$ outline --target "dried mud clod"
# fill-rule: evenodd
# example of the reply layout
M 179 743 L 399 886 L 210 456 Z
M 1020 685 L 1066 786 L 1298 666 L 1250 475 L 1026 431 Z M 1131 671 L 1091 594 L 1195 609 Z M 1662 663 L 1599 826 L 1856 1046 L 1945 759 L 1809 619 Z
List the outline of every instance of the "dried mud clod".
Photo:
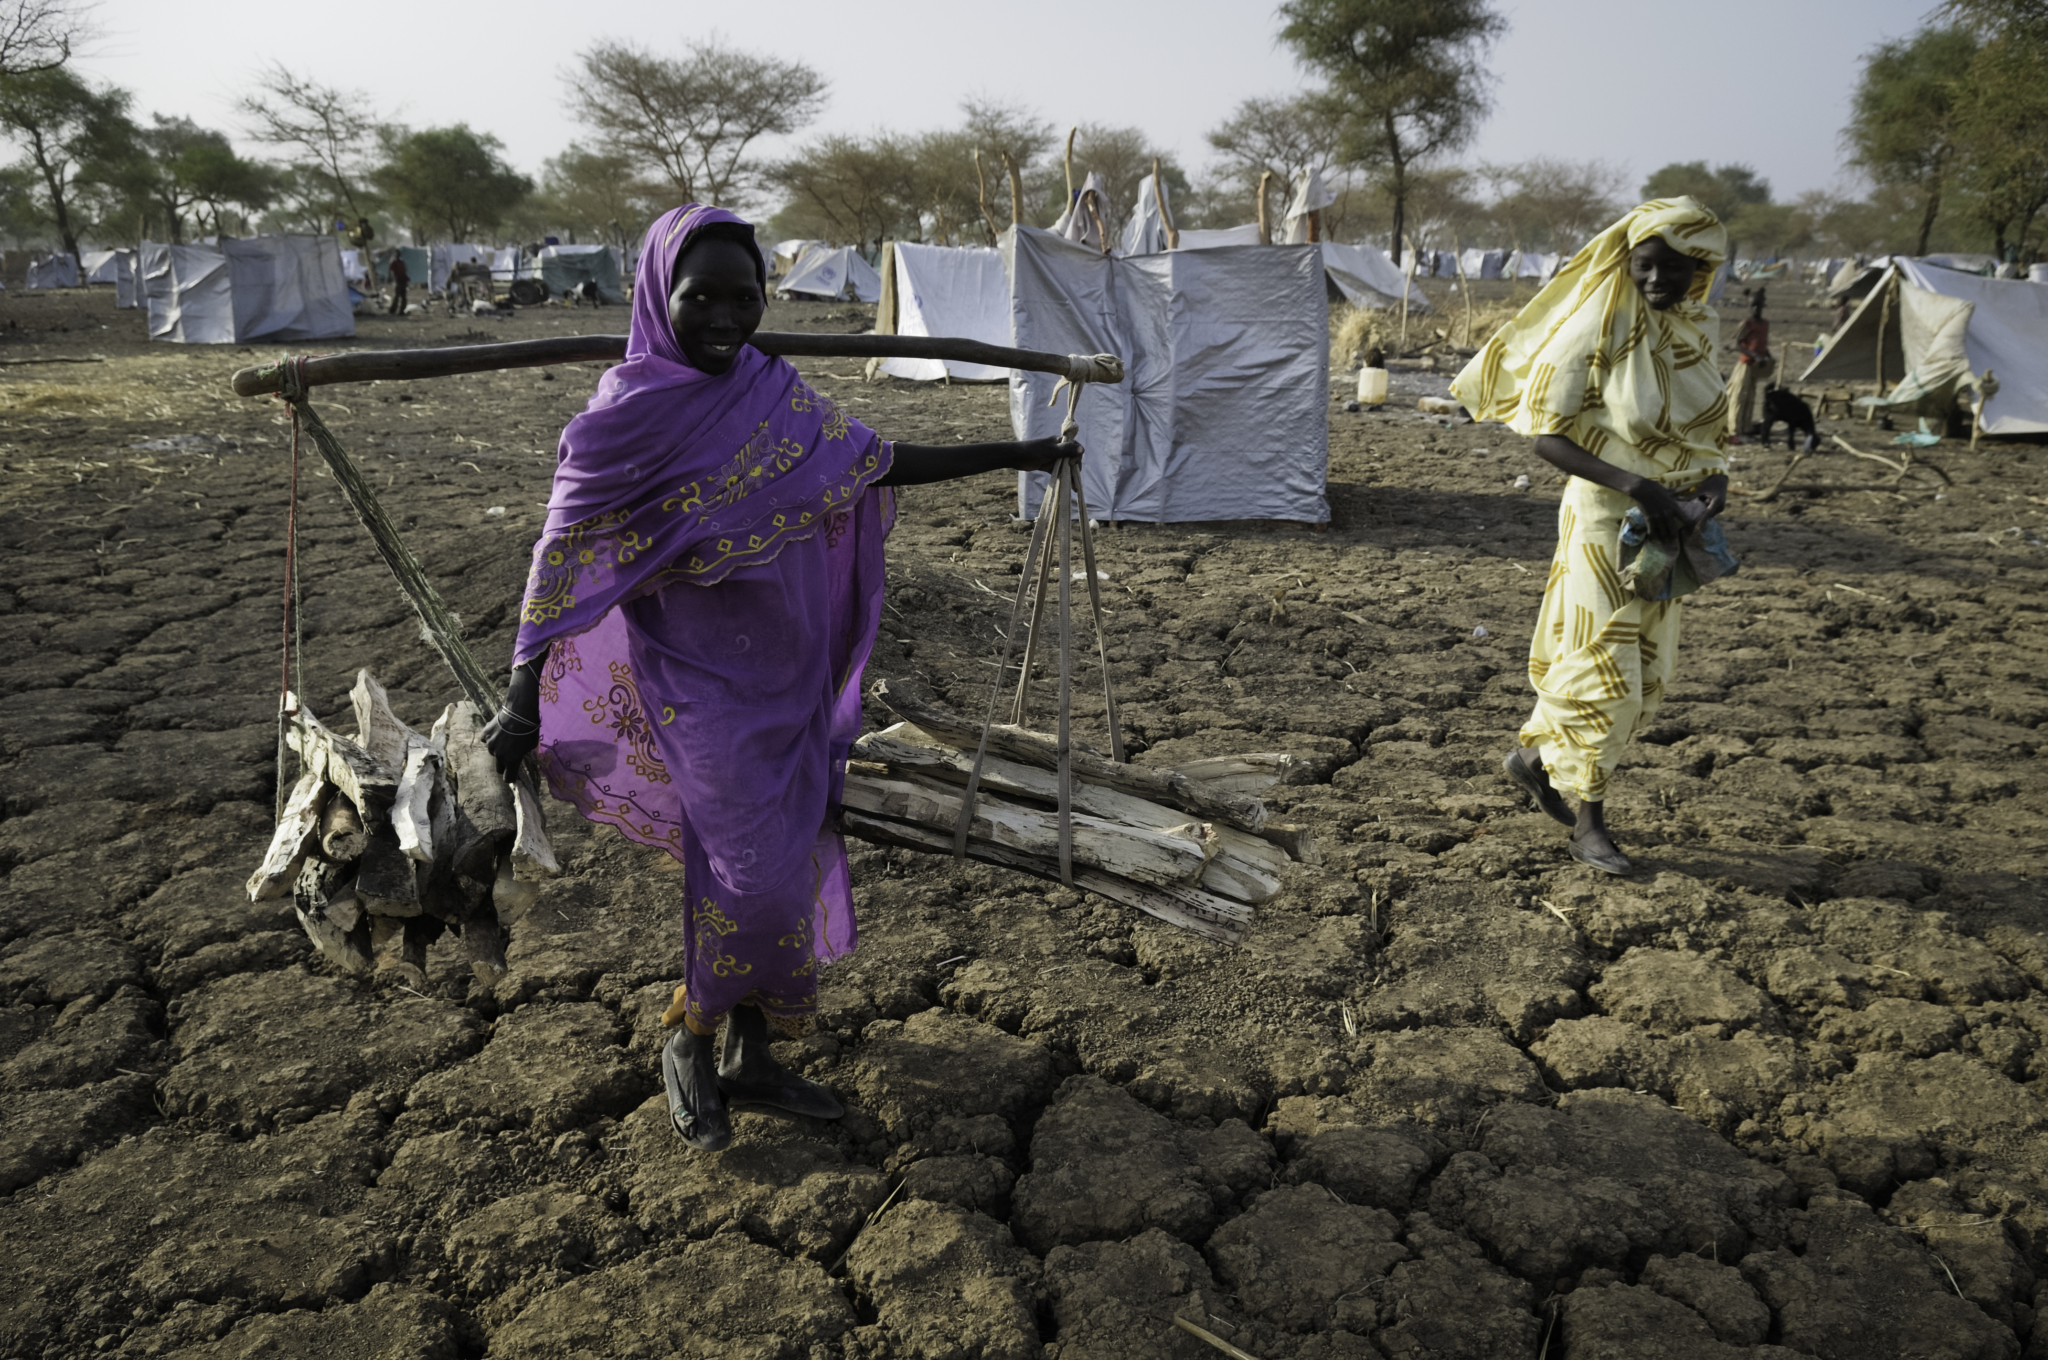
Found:
M 0 394 L 0 541 L 10 563 L 0 609 L 0 1103 L 0 1355 L 234 1355 L 669 1356 L 1209 1358 L 1180 1317 L 1264 1360 L 1455 1356 L 2020 1357 L 2048 1344 L 2035 1315 L 2048 1215 L 2048 896 L 2040 891 L 2047 797 L 2039 446 L 1936 449 L 1953 489 L 1865 488 L 1849 457 L 1816 453 L 1768 506 L 1739 495 L 1729 521 L 1744 572 L 1689 603 L 1677 680 L 1618 772 L 1610 814 L 1639 872 L 1595 880 L 1497 773 L 1529 699 L 1521 652 L 1553 546 L 1555 482 L 1504 430 L 1332 408 L 1329 532 L 1232 525 L 1102 528 L 1107 651 L 1137 766 L 1249 780 L 1243 756 L 1287 751 L 1291 764 L 1253 796 L 1307 837 L 1233 949 L 1095 896 L 982 864 L 857 844 L 861 948 L 825 971 L 816 1023 L 775 1051 L 850 1107 L 829 1125 L 741 1113 L 730 1151 L 695 1157 L 668 1130 L 655 1060 L 676 963 L 674 866 L 557 817 L 558 879 L 530 885 L 483 970 L 459 934 L 384 937 L 392 967 L 364 978 L 316 950 L 285 899 L 250 902 L 244 881 L 273 841 L 276 631 L 287 426 L 266 406 L 202 398 L 248 356 L 154 351 L 97 294 L 0 298 L 41 354 L 90 340 L 109 370 L 91 402 L 14 369 Z M 503 658 L 559 430 L 598 375 L 584 368 L 329 394 L 331 411 L 485 658 Z M 959 715 L 982 712 L 1022 550 L 1011 478 L 904 490 L 873 678 Z M 319 475 L 301 469 L 304 689 L 312 712 L 343 713 L 359 667 L 383 680 L 392 713 L 430 717 L 453 692 L 342 504 Z M 828 360 L 805 375 L 887 436 L 934 442 L 1005 437 L 1002 389 L 875 382 Z M 330 798 L 313 830 L 337 862 L 368 855 Z M 776 327 L 848 330 L 849 308 L 776 307 Z M 1775 482 L 1786 454 L 1738 449 L 1737 489 Z M 369 318 L 364 344 L 443 340 L 438 328 Z M 513 339 L 588 314 L 539 311 L 492 323 Z M 1771 318 L 1801 335 L 1823 315 L 1785 294 Z M 1079 702 L 1076 739 L 1105 746 L 1101 712 Z M 1038 670 L 1029 711 L 1049 715 L 1054 675 Z M 1443 380 L 1396 359 L 1396 387 Z

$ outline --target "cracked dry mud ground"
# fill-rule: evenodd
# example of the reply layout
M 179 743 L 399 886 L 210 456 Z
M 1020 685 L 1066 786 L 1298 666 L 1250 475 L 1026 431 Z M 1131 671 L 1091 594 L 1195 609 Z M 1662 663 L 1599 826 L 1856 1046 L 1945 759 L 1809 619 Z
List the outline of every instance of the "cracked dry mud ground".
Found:
M 2033 1313 L 2048 1224 L 2048 909 L 2041 887 L 2047 652 L 2038 531 L 2048 460 L 2038 444 L 1941 451 L 1957 487 L 1736 499 L 1730 529 L 1745 569 L 1689 609 L 1680 683 L 1619 781 L 1613 819 L 1641 868 L 1627 881 L 1592 877 L 1496 774 L 1527 700 L 1521 657 L 1550 552 L 1556 484 L 1504 430 L 1333 410 L 1332 531 L 1226 527 L 1104 530 L 1112 667 L 1145 761 L 1285 747 L 1312 759 L 1271 802 L 1317 829 L 1325 863 L 1299 872 L 1234 951 L 1101 901 L 976 866 L 857 847 L 862 948 L 827 974 L 818 1032 L 780 1051 L 848 1101 L 836 1125 L 742 1117 L 730 1152 L 690 1156 L 664 1127 L 656 1063 L 680 877 L 646 852 L 556 816 L 566 871 L 513 936 L 511 974 L 487 990 L 441 945 L 425 993 L 335 977 L 289 918 L 240 891 L 268 832 L 287 431 L 275 408 L 224 394 L 241 353 L 153 348 L 103 294 L 4 295 L 1 359 L 107 356 L 105 364 L 0 367 L 0 637 L 0 1255 L 0 1353 L 10 1356 L 976 1357 L 1134 1360 L 1211 1354 L 1168 1323 L 1184 1315 L 1261 1357 L 2009 1357 L 2048 1352 Z M 330 391 L 319 404 L 377 481 L 487 658 L 502 660 L 557 431 L 596 378 L 582 368 Z M 1022 547 L 1007 479 L 905 492 L 882 644 L 870 671 L 977 712 Z M 385 678 L 401 713 L 424 721 L 455 693 L 329 482 L 304 471 L 305 687 L 331 713 L 360 665 Z M 1003 435 L 1000 389 L 857 385 L 850 362 L 806 371 L 887 435 L 933 442 Z M 493 338 L 619 327 L 624 314 L 542 311 L 488 329 Z M 362 344 L 435 343 L 477 323 L 376 320 Z M 855 309 L 776 305 L 770 326 L 859 329 Z M 1745 457 L 1736 483 L 1757 487 L 1786 464 L 1781 451 Z M 1869 466 L 1833 455 L 1818 474 L 1847 487 Z

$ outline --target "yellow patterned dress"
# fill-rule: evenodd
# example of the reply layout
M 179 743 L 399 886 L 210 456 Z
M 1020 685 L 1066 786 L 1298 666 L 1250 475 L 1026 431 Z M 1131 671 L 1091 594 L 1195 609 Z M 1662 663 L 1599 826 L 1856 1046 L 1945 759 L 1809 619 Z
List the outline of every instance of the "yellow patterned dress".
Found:
M 1726 468 L 1726 392 L 1714 362 L 1718 322 L 1702 301 L 1714 270 L 1725 256 L 1725 234 L 1716 218 L 1693 199 L 1645 203 L 1595 238 L 1479 353 L 1453 383 L 1453 394 L 1477 419 L 1504 421 L 1524 436 L 1562 435 L 1604 461 L 1683 493 Z M 1602 801 L 1623 749 L 1654 715 L 1673 673 L 1682 609 L 1678 602 L 1642 602 L 1622 581 L 1616 544 L 1631 497 L 1572 477 L 1560 504 L 1558 542 L 1530 650 L 1529 673 L 1537 701 L 1519 739 L 1537 749 L 1555 787 L 1584 801 Z M 1649 307 L 1628 274 L 1629 251 L 1656 236 L 1701 262 L 1689 297 L 1663 313 Z

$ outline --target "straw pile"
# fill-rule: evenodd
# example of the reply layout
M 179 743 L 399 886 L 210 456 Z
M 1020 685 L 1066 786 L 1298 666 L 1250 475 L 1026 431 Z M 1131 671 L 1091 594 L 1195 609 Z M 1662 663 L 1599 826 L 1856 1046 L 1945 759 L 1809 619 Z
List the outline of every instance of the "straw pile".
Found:
M 329 729 L 301 704 L 290 724 L 287 740 L 303 770 L 285 803 L 271 845 L 246 887 L 253 901 L 293 896 L 299 920 L 319 952 L 349 973 L 386 973 L 415 986 L 425 985 L 425 951 L 446 929 L 456 929 L 475 975 L 492 983 L 505 972 L 505 931 L 532 904 L 537 882 L 558 872 L 535 795 L 525 783 L 506 784 L 479 738 L 485 719 L 469 701 L 450 705 L 424 737 L 392 714 L 385 689 L 365 669 L 350 694 L 357 730 L 352 737 Z

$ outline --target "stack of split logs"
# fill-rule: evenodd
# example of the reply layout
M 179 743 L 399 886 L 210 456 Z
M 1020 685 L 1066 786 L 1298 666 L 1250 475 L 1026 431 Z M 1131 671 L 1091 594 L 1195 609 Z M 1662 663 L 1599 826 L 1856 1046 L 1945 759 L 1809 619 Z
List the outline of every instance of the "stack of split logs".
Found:
M 350 695 L 357 730 L 353 738 L 324 726 L 295 696 L 287 696 L 288 741 L 302 771 L 287 800 L 267 854 L 246 885 L 253 901 L 293 896 L 298 918 L 319 952 L 351 974 L 384 973 L 416 987 L 425 986 L 426 949 L 448 928 L 459 932 L 463 952 L 478 977 L 491 983 L 504 973 L 506 929 L 533 903 L 538 881 L 558 872 L 534 791 L 523 779 L 508 785 L 479 739 L 487 716 L 467 701 L 450 705 L 424 736 L 393 714 L 384 687 L 362 670 Z
M 1236 943 L 1256 907 L 1279 892 L 1286 864 L 1320 862 L 1307 829 L 1272 822 L 1254 792 L 1286 781 L 1297 762 L 1282 752 L 1209 759 L 1175 769 L 1129 765 L 1075 744 L 1071 753 L 1073 884 L 1210 938 Z M 842 823 L 848 834 L 875 843 L 950 855 L 982 728 L 979 724 L 894 692 L 884 681 L 873 688 L 874 696 L 904 721 L 857 741 L 847 770 Z M 1057 740 L 1012 724 L 996 724 L 990 730 L 965 848 L 967 857 L 1058 881 Z

